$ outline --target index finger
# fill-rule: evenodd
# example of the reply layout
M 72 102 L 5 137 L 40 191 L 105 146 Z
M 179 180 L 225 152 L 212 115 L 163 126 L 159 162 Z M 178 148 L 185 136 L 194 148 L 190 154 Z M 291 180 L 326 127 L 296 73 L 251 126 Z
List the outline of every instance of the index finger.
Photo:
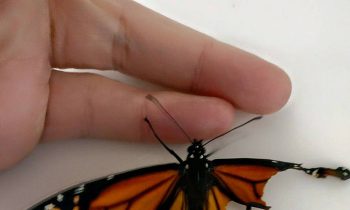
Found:
M 100 1 L 51 1 L 52 25 L 54 29 L 53 40 L 53 52 L 52 61 L 54 66 L 64 68 L 71 67 L 78 68 L 117 69 L 125 73 L 184 91 L 224 98 L 239 108 L 253 113 L 268 113 L 278 110 L 285 104 L 289 97 L 291 89 L 291 84 L 287 75 L 277 67 L 249 53 L 223 43 L 171 20 L 148 9 L 132 1 L 112 1 L 102 0 Z

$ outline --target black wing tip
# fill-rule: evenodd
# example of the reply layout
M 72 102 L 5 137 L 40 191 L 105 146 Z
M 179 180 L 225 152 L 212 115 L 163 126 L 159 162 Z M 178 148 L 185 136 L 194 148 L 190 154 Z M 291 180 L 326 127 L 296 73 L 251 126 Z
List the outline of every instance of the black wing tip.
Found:
M 298 169 L 301 170 L 303 170 L 306 174 L 311 175 L 317 178 L 325 178 L 328 176 L 330 176 L 338 178 L 344 181 L 350 179 L 350 170 L 347 168 L 343 167 L 339 167 L 335 169 L 321 167 L 315 168 L 304 168 L 302 167 Z
M 346 180 L 350 179 L 350 170 L 348 168 L 342 167 L 337 167 L 339 168 L 335 169 L 336 173 L 341 180 Z

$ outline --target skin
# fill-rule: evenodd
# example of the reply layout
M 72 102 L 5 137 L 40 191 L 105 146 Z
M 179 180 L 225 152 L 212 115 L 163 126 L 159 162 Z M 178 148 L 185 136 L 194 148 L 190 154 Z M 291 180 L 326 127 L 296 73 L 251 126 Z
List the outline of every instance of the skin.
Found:
M 181 134 L 156 106 L 144 98 L 150 91 L 137 88 L 93 74 L 59 72 L 52 68 L 96 69 L 101 70 L 112 69 L 171 88 L 175 91 L 151 92 L 185 129 L 192 136 L 198 138 L 210 138 L 230 128 L 234 121 L 234 113 L 237 108 L 250 113 L 267 114 L 279 110 L 288 100 L 291 90 L 291 83 L 288 77 L 280 68 L 249 53 L 223 43 L 164 17 L 132 1 L 122 0 L 1 0 L 0 5 L 0 170 L 9 168 L 25 157 L 42 141 L 75 138 L 101 138 L 133 140 L 155 142 L 151 132 L 143 120 L 145 116 L 149 117 L 162 138 L 170 142 L 182 142 L 186 141 Z

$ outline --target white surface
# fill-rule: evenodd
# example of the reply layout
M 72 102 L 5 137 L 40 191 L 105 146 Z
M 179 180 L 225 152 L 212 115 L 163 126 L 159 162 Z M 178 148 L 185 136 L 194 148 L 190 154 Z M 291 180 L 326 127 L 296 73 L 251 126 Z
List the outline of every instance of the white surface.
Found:
M 178 1 L 138 0 L 163 14 L 216 38 L 254 53 L 284 68 L 291 77 L 293 84 L 293 93 L 289 103 L 283 110 L 267 117 L 262 121 L 246 127 L 213 144 L 209 148 L 224 147 L 214 156 L 219 158 L 242 157 L 254 157 L 267 158 L 304 163 L 308 166 L 335 166 L 342 165 L 350 167 L 350 11 L 350 0 L 299 0 L 291 1 L 269 0 L 224 0 L 218 1 L 206 0 Z M 22 210 L 46 196 L 71 185 L 114 172 L 119 172 L 138 167 L 175 161 L 160 145 L 140 145 L 115 142 L 88 140 L 75 140 L 41 145 L 25 161 L 8 171 L 0 174 L 0 210 Z M 340 210 L 348 210 L 350 205 L 350 182 L 341 182 L 335 179 L 317 180 L 297 172 L 283 172 L 274 177 L 267 187 L 265 197 L 272 209 L 297 210 L 329 209 Z M 238 122 L 242 122 L 251 115 L 239 114 Z M 175 146 L 181 155 L 185 154 L 184 146 Z M 244 208 L 233 205 L 235 210 L 243 210 Z

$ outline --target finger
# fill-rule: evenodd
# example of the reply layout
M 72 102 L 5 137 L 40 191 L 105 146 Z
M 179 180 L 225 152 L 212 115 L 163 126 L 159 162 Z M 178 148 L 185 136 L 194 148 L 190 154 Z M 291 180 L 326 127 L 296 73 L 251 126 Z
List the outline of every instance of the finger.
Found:
M 66 68 L 67 67 L 104 69 L 118 69 L 128 74 L 182 90 L 205 95 L 210 95 L 224 98 L 238 107 L 246 111 L 263 114 L 279 110 L 287 101 L 291 91 L 291 84 L 287 75 L 279 68 L 253 55 L 215 40 L 209 37 L 166 18 L 147 9 L 132 1 L 110 1 L 106 0 L 96 1 L 69 1 L 52 1 L 52 21 L 54 29 L 53 44 L 53 61 L 55 66 Z
M 43 1 L 32 1 L 21 0 L 17 1 L 1 1 L 0 12 L 0 171 L 13 165 L 27 155 L 39 141 L 44 125 L 49 89 L 48 83 L 49 83 L 50 70 L 48 58 L 49 46 L 49 37 L 46 35 L 49 33 L 47 15 L 41 11 L 41 8 L 46 8 L 47 4 Z
M 180 142 L 185 140 L 180 130 L 153 104 L 145 99 L 146 92 L 100 76 L 89 74 L 78 74 L 59 72 L 54 71 L 52 75 L 50 86 L 51 93 L 43 138 L 45 140 L 76 138 L 91 138 L 140 140 L 144 141 L 152 139 L 153 142 L 156 142 L 144 120 L 146 115 L 152 122 L 162 138 L 167 141 Z M 231 126 L 234 114 L 232 106 L 223 100 L 211 97 L 194 96 L 172 92 L 159 92 L 154 94 L 163 105 L 186 130 L 192 137 L 201 138 L 207 138 L 227 130 Z

